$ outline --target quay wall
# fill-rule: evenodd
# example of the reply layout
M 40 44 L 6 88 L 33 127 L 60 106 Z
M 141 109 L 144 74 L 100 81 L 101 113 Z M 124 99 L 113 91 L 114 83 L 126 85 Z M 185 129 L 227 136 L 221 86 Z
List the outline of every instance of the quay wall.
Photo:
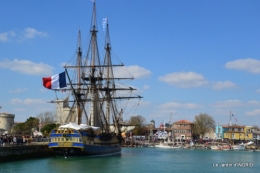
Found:
M 31 144 L 29 145 L 10 146 L 8 146 L 0 147 L 0 163 L 2 162 L 9 161 L 22 160 L 27 159 L 40 158 L 54 156 L 54 154 L 51 149 L 49 149 L 47 144 Z

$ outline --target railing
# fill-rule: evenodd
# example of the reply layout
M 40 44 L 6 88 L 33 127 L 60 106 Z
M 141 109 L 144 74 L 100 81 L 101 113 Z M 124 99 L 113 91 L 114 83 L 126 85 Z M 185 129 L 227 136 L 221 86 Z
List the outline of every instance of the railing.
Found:
M 33 138 L 32 142 L 49 142 L 49 138 Z

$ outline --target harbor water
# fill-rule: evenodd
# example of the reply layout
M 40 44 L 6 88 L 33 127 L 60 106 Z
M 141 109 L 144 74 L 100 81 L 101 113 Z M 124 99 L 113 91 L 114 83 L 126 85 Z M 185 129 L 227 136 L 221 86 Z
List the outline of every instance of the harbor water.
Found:
M 3 173 L 78 173 L 171 173 L 175 172 L 186 173 L 192 172 L 193 173 L 223 172 L 228 173 L 244 173 L 242 172 L 251 173 L 259 172 L 260 168 L 260 151 L 253 152 L 251 151 L 221 151 L 205 150 L 173 149 L 149 148 L 139 148 L 122 148 L 121 154 L 99 157 L 71 157 L 65 158 L 60 156 L 58 157 L 53 157 L 38 159 L 33 159 L 18 161 L 0 163 L 0 172 Z

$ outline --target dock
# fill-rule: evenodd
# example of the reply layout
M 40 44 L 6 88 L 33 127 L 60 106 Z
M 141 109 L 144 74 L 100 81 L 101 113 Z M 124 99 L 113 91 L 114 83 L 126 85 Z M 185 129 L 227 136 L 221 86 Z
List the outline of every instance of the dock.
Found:
M 46 142 L 33 142 L 29 144 L 19 145 L 0 146 L 0 162 L 12 161 L 19 160 L 29 159 L 38 158 L 48 157 L 55 156 L 51 149 L 48 148 L 48 143 Z

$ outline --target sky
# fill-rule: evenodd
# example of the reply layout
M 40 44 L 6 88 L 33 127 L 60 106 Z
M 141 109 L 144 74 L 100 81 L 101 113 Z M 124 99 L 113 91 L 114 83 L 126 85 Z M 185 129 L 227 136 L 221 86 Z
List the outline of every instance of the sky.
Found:
M 228 124 L 230 119 L 230 111 L 235 116 L 231 118 L 232 124 L 247 125 L 260 125 L 260 13 L 259 9 L 260 1 L 256 0 L 211 0 L 123 0 L 96 0 L 97 10 L 97 21 L 100 25 L 99 32 L 102 36 L 102 20 L 107 17 L 110 25 L 110 37 L 113 51 L 126 66 L 135 79 L 129 84 L 135 87 L 143 98 L 134 113 L 123 118 L 127 119 L 133 115 L 142 115 L 148 124 L 153 119 L 158 127 L 163 122 L 172 122 L 184 119 L 192 122 L 197 115 L 205 113 L 213 117 L 217 125 Z M 93 3 L 89 0 L 59 0 L 55 1 L 49 0 L 40 1 L 30 0 L 2 0 L 0 4 L 0 15 L 1 19 L 0 32 L 0 95 L 0 112 L 15 114 L 15 122 L 22 122 L 31 116 L 35 117 L 41 113 L 48 111 L 55 111 L 55 105 L 47 103 L 55 98 L 55 93 L 43 87 L 41 78 L 54 75 L 64 71 L 63 66 L 75 53 L 77 42 L 77 34 L 81 29 L 83 46 L 86 47 L 90 29 L 92 8 Z

